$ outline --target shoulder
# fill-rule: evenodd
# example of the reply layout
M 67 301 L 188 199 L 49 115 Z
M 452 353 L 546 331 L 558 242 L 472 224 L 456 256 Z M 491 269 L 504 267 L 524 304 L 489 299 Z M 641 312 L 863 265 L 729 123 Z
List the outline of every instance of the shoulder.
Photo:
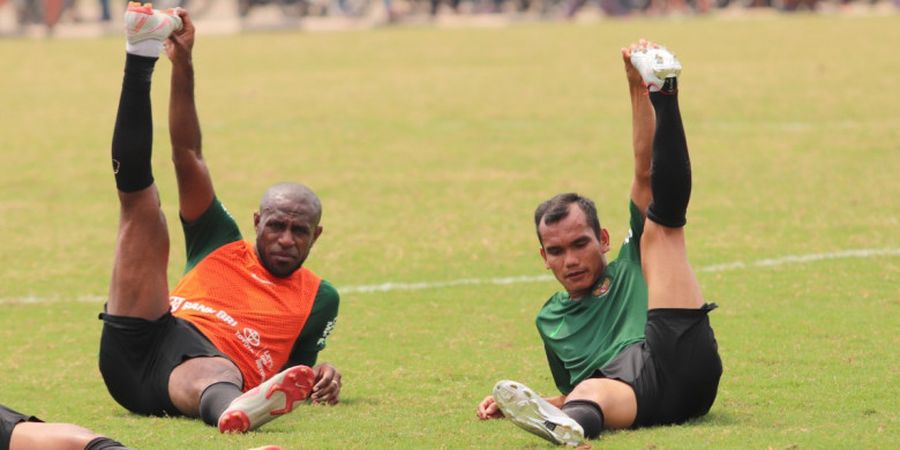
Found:
M 330 310 L 336 312 L 340 302 L 340 297 L 336 288 L 328 280 L 322 279 L 319 285 L 314 302 L 314 308 L 318 310 Z
M 337 290 L 332 283 L 325 279 L 322 279 L 319 286 L 317 293 L 317 299 L 319 298 L 326 299 L 330 301 L 339 302 L 339 294 Z

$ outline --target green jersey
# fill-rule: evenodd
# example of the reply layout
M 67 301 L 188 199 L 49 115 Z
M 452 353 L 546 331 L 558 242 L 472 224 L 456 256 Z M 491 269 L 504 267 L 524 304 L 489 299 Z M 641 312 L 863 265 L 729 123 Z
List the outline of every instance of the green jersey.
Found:
M 574 386 L 611 361 L 628 345 L 644 340 L 647 315 L 647 286 L 641 269 L 640 240 L 643 230 L 644 217 L 633 201 L 630 205 L 630 229 L 616 259 L 608 265 L 595 283 L 589 295 L 573 302 L 567 292 L 558 292 L 545 303 L 537 316 L 536 325 L 542 339 L 555 383 L 562 393 L 567 394 L 573 390 Z
M 204 214 L 193 223 L 182 222 L 185 239 L 187 258 L 185 274 L 192 269 L 209 254 L 222 246 L 243 239 L 237 224 L 220 201 L 216 198 Z M 339 294 L 332 284 L 323 279 L 320 284 L 309 316 L 291 351 L 287 366 L 302 364 L 312 367 L 317 359 L 318 352 L 324 349 L 327 338 L 334 328 L 339 305 Z

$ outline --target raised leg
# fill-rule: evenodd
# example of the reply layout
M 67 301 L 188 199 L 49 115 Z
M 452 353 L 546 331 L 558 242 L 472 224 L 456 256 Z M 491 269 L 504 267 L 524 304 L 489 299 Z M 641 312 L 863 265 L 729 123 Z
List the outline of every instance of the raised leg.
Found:
M 112 151 L 113 168 L 119 193 L 120 217 L 107 309 L 108 314 L 156 320 L 169 309 L 167 275 L 169 240 L 165 218 L 160 208 L 159 195 L 151 174 L 152 124 L 150 85 L 156 58 L 138 56 L 130 53 L 126 55 L 126 67 L 113 138 Z
M 691 191 L 691 170 L 685 134 L 678 105 L 677 77 L 666 78 L 661 90 L 649 94 L 656 113 L 656 130 L 654 138 L 651 177 L 652 201 L 647 212 L 647 219 L 641 241 L 642 267 L 648 286 L 648 308 L 700 308 L 704 302 L 697 279 L 688 261 L 684 230 L 687 208 Z

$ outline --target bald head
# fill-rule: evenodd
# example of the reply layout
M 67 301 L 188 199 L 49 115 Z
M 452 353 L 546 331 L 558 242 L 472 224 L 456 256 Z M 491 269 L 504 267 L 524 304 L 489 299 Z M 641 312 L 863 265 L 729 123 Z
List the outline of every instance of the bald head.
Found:
M 263 213 L 285 208 L 294 209 L 298 208 L 304 210 L 313 217 L 316 225 L 320 222 L 322 211 L 320 200 L 314 192 L 305 185 L 297 183 L 278 183 L 268 188 L 262 197 L 259 208 L 259 212 Z
M 262 197 L 258 213 L 254 213 L 254 223 L 257 234 L 257 253 L 262 264 L 276 277 L 288 277 L 301 267 L 311 249 L 323 230 L 319 224 L 322 212 L 321 204 L 317 196 L 305 185 L 294 183 L 280 183 L 269 188 Z

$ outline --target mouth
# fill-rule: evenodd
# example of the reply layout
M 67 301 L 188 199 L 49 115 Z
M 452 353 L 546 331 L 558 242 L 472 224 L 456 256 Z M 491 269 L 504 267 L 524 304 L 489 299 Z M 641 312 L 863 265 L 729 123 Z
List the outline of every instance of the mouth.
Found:
M 588 271 L 585 269 L 575 271 L 571 272 L 565 274 L 565 279 L 571 281 L 579 281 L 587 275 Z
M 291 255 L 276 253 L 274 253 L 269 256 L 273 262 L 280 264 L 287 264 L 292 263 L 297 259 Z

